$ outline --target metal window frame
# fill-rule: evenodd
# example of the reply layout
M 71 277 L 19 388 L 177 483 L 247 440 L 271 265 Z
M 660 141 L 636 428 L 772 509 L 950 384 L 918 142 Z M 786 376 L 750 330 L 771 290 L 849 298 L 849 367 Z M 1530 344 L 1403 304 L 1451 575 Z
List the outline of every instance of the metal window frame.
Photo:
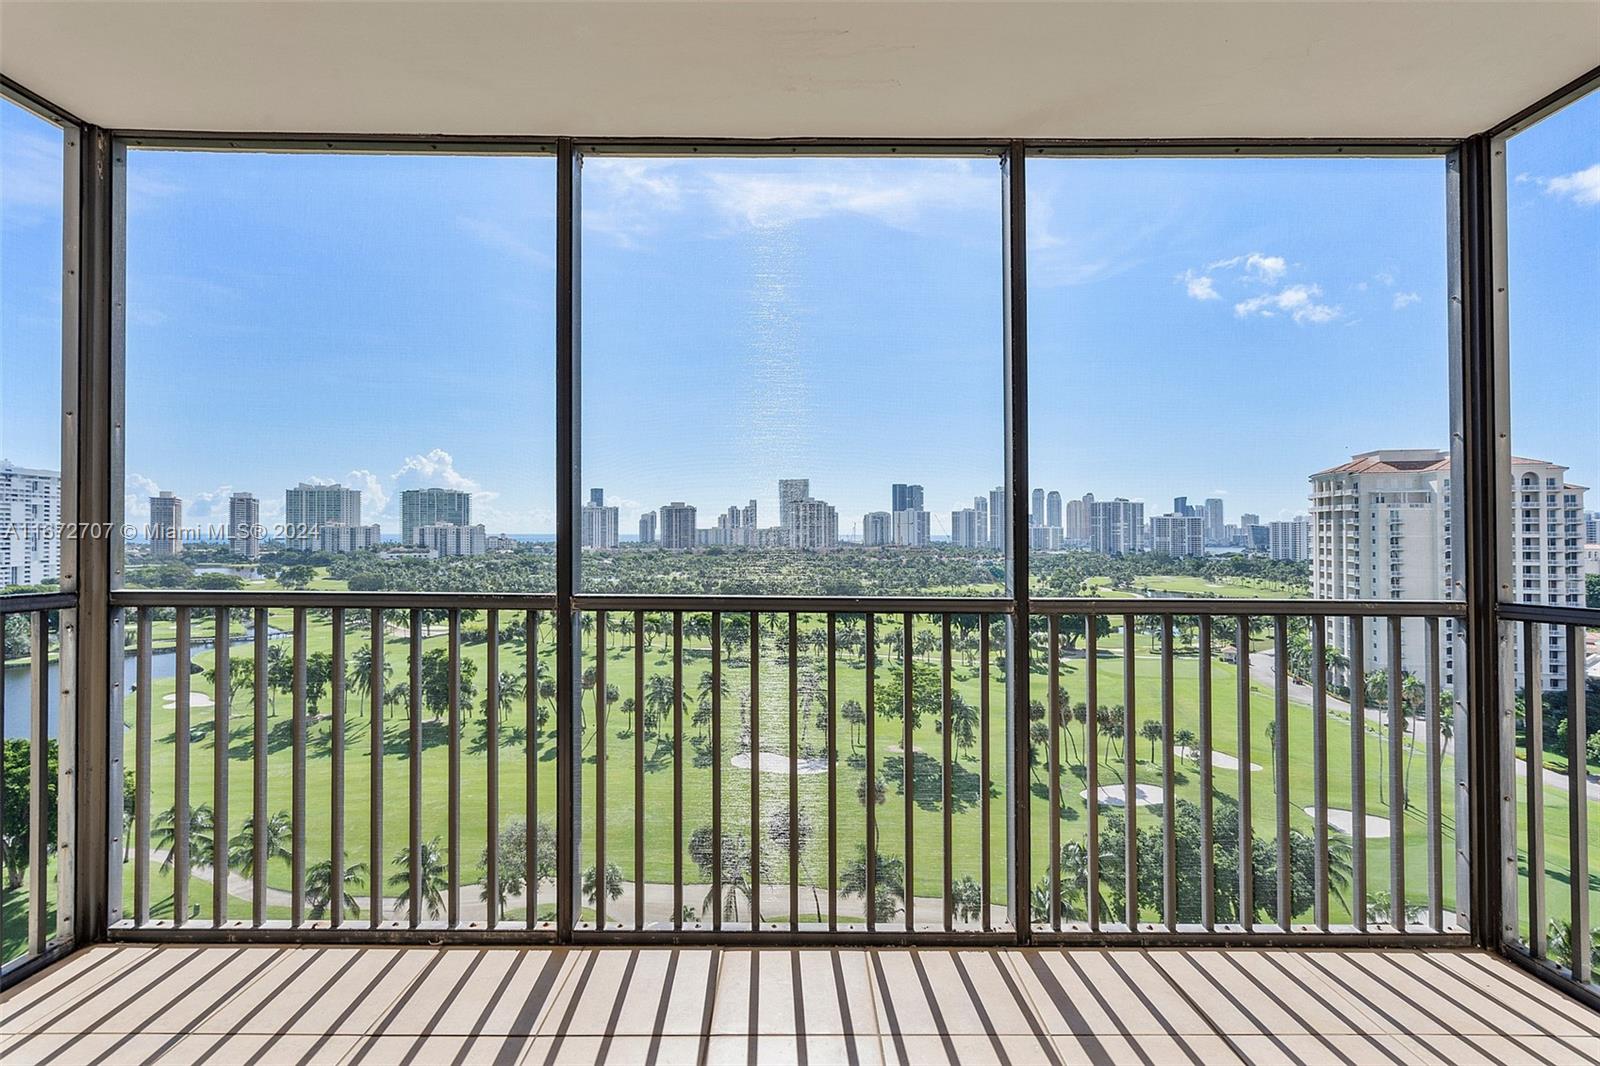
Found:
M 558 626 L 558 723 L 570 725 L 575 710 L 578 612 L 617 600 L 581 594 L 575 536 L 580 493 L 579 215 L 582 154 L 707 155 L 993 156 L 1004 160 L 1006 496 L 1011 506 L 1006 597 L 959 602 L 961 611 L 1007 615 L 1013 651 L 1026 645 L 1029 611 L 1058 612 L 1072 603 L 1031 598 L 1027 582 L 1027 501 L 1026 156 L 1338 158 L 1352 156 L 1445 157 L 1451 262 L 1451 451 L 1460 463 L 1453 487 L 1468 549 L 1460 550 L 1465 642 L 1471 646 L 1469 704 L 1496 707 L 1505 672 L 1499 632 L 1504 621 L 1527 613 L 1501 601 L 1499 581 L 1507 569 L 1509 501 L 1499 501 L 1496 477 L 1507 466 L 1508 368 L 1505 327 L 1503 150 L 1495 174 L 1495 149 L 1515 134 L 1600 85 L 1598 68 L 1476 137 L 1399 140 L 1339 139 L 776 139 L 484 137 L 225 133 L 99 129 L 0 76 L 0 91 L 79 135 L 76 187 L 69 165 L 67 209 L 79 241 L 70 338 L 65 336 L 64 421 L 81 414 L 63 450 L 64 512 L 68 455 L 74 461 L 72 499 L 80 520 L 120 521 L 123 426 L 122 235 L 125 149 L 557 155 L 557 590 L 547 601 L 568 624 Z M 79 640 L 108 652 L 78 657 L 76 725 L 87 727 L 90 751 L 78 775 L 77 805 L 90 814 L 76 826 L 76 839 L 94 843 L 97 862 L 81 864 L 75 896 L 87 919 L 75 928 L 74 943 L 104 938 L 120 863 L 120 796 L 109 796 L 109 776 L 120 768 L 108 740 L 120 734 L 120 611 L 141 595 L 123 590 L 121 538 L 111 537 L 74 556 L 76 582 L 92 594 L 82 601 Z M 1478 943 L 1506 954 L 1502 878 L 1484 876 L 1502 856 L 1496 795 L 1506 776 L 1505 759 L 1474 757 L 1473 751 L 1504 755 L 1494 721 L 1482 715 L 1468 742 L 1473 809 L 1471 928 Z M 558 937 L 571 940 L 578 892 L 576 739 L 570 729 L 558 763 L 558 822 L 570 835 L 557 854 L 572 892 L 558 902 Z M 1014 727 L 1007 776 L 1026 773 L 1027 741 Z M 1028 803 L 1019 800 L 1008 813 L 1008 833 L 1027 833 Z M 1011 876 L 1028 886 L 1027 849 L 1013 845 Z M 1026 943 L 1031 923 L 1024 920 L 996 943 Z M 1539 963 L 1529 967 L 1570 992 L 1573 984 Z M 1008 682 L 1008 703 L 1017 698 L 1019 685 Z M 1252 600 L 1252 614 L 1269 609 Z

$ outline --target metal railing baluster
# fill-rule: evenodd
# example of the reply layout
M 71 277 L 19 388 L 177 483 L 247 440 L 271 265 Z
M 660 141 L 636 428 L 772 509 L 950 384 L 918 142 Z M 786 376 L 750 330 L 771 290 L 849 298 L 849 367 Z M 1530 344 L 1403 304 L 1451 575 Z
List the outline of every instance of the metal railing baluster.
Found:
M 604 930 L 607 925 L 608 882 L 606 845 L 607 811 L 607 680 L 606 676 L 607 658 L 606 634 L 608 619 L 605 611 L 597 611 L 594 615 L 595 664 L 594 668 L 595 742 L 595 809 L 594 872 L 595 928 Z
M 1168 931 L 1176 931 L 1178 914 L 1175 807 L 1174 674 L 1173 654 L 1174 626 L 1172 615 L 1161 615 L 1162 664 L 1161 730 L 1163 758 L 1162 767 L 1163 789 L 1163 916 Z
M 1243 931 L 1252 932 L 1254 924 L 1254 850 L 1251 788 L 1252 762 L 1250 618 L 1241 614 L 1236 618 L 1237 700 L 1238 792 L 1239 888 L 1238 921 Z
M 500 922 L 499 816 L 499 725 L 501 692 L 499 664 L 499 613 L 491 608 L 486 614 L 487 634 L 485 669 L 485 717 L 487 778 L 486 799 L 485 883 L 486 927 L 494 930 Z
M 1330 889 L 1328 807 L 1327 698 L 1327 651 L 1325 619 L 1318 614 L 1310 617 L 1311 634 L 1313 703 L 1312 710 L 1313 769 L 1314 921 L 1320 931 L 1329 931 L 1329 897 Z
M 1086 702 L 1085 725 L 1087 814 L 1086 901 L 1088 925 L 1091 931 L 1099 932 L 1101 921 L 1099 811 L 1099 770 L 1098 635 L 1099 615 L 1085 615 L 1085 698 Z
M 257 608 L 253 616 L 254 642 L 253 680 L 254 686 L 252 765 L 252 925 L 259 928 L 266 921 L 267 909 L 266 899 L 269 833 L 268 789 L 270 744 L 269 735 L 269 707 L 270 701 L 269 668 L 270 613 L 264 608 Z
M 761 709 L 759 685 L 759 630 L 760 616 L 758 612 L 751 612 L 749 626 L 749 668 L 750 704 L 748 720 L 748 741 L 750 784 L 750 882 L 751 886 L 750 915 L 752 932 L 759 931 L 761 922 L 760 795 L 760 731 Z
M 415 929 L 421 925 L 422 891 L 422 755 L 422 611 L 413 608 L 409 619 L 408 762 L 409 788 L 407 871 L 407 909 L 410 928 Z
M 837 811 L 838 801 L 837 724 L 839 717 L 837 697 L 836 654 L 836 629 L 837 615 L 831 611 L 826 614 L 826 682 L 827 726 L 826 731 L 828 788 L 827 799 L 827 850 L 828 932 L 837 931 Z
M 913 616 L 906 612 L 902 618 L 902 648 L 903 670 L 902 701 L 902 779 L 904 835 L 905 907 L 904 929 L 908 933 L 915 931 L 915 842 L 913 817 L 915 798 L 914 757 L 914 734 L 913 729 L 915 698 L 913 631 Z
M 1574 981 L 1589 982 L 1592 978 L 1592 948 L 1593 932 L 1590 922 L 1588 812 L 1587 740 L 1585 657 L 1585 629 L 1577 625 L 1566 625 L 1566 647 L 1568 718 L 1568 759 L 1569 870 L 1573 872 L 1570 917 L 1571 974 Z
M 1288 664 L 1287 617 L 1279 616 L 1274 619 L 1274 734 L 1273 738 L 1274 788 L 1277 869 L 1276 888 L 1276 915 L 1279 928 L 1287 933 L 1292 927 L 1292 905 L 1290 869 L 1290 789 L 1288 759 L 1289 743 L 1288 692 L 1289 670 Z
M 1396 930 L 1404 931 L 1406 927 L 1406 894 L 1404 828 L 1405 805 L 1402 748 L 1406 741 L 1404 724 L 1403 689 L 1402 622 L 1399 617 L 1390 617 L 1388 633 L 1387 704 L 1388 716 L 1388 773 L 1389 783 L 1391 923 Z
M 992 855 L 991 828 L 991 779 L 990 654 L 990 618 L 979 614 L 979 637 L 980 763 L 980 892 L 982 912 L 981 925 L 983 931 L 988 932 L 992 927 L 991 909 L 992 905 L 991 871 Z
M 369 830 L 368 853 L 369 908 L 368 923 L 370 928 L 379 928 L 383 915 L 383 826 L 384 792 L 383 787 L 384 733 L 383 710 L 386 705 L 383 614 L 382 609 L 372 609 L 369 620 L 369 699 Z
M 37 956 L 43 953 L 53 936 L 49 924 L 50 907 L 47 896 L 48 874 L 48 731 L 48 612 L 41 610 L 30 613 L 29 805 L 26 815 L 29 825 L 28 862 L 27 955 Z M 185 852 L 183 869 L 187 872 L 187 856 Z M 187 832 L 182 837 L 187 848 Z M 67 802 L 66 796 L 57 802 Z
M 942 842 L 943 864 L 943 895 L 944 905 L 943 926 L 946 932 L 954 930 L 953 805 L 952 777 L 953 767 L 953 753 L 951 627 L 950 614 L 941 614 L 941 645 L 942 751 L 941 766 L 943 837 Z
M 1543 713 L 1543 679 L 1539 624 L 1529 621 L 1522 624 L 1523 650 L 1526 771 L 1524 778 L 1526 810 L 1529 926 L 1528 945 L 1530 953 L 1537 958 L 1547 957 L 1547 874 L 1545 845 Z
M 1049 858 L 1048 863 L 1049 906 L 1047 915 L 1039 915 L 1036 921 L 1047 922 L 1052 931 L 1061 931 L 1061 851 L 1060 832 L 1061 810 L 1060 781 L 1060 732 L 1061 726 L 1060 701 L 1059 616 L 1052 614 L 1047 617 L 1047 702 L 1048 743 L 1047 766 L 1049 777 L 1047 790 L 1049 826 L 1048 835 Z
M 291 884 L 291 924 L 298 928 L 305 923 L 305 907 L 307 812 L 306 786 L 307 726 L 307 617 L 305 608 L 296 608 L 293 613 L 292 690 L 292 717 Z
M 190 661 L 191 620 L 189 608 L 176 608 L 176 629 L 174 667 L 175 692 L 174 723 L 174 803 L 172 808 L 174 837 L 173 855 L 173 923 L 180 926 L 187 922 L 189 915 L 189 883 L 191 875 L 190 743 L 191 737 L 191 684 Z
M 722 613 L 714 610 L 711 614 L 711 640 L 712 780 L 712 898 L 713 902 L 712 929 L 719 932 L 722 928 L 723 896 L 723 858 L 722 845 L 723 827 L 722 734 L 722 683 L 723 673 L 722 654 Z
M 864 903 L 866 927 L 869 933 L 876 929 L 876 874 L 877 858 L 876 797 L 878 786 L 875 756 L 876 708 L 875 676 L 876 662 L 876 615 L 867 612 L 865 620 L 865 773 L 862 796 L 865 810 L 866 840 L 864 849 L 865 861 L 865 882 Z
M 1201 870 L 1201 923 L 1206 932 L 1214 931 L 1216 922 L 1216 891 L 1214 845 L 1215 838 L 1212 679 L 1212 615 L 1200 615 L 1199 620 L 1198 643 L 1198 679 L 1197 684 L 1201 806 L 1200 866 Z
M 331 738 L 331 862 L 329 887 L 330 927 L 337 928 L 343 924 L 345 853 L 345 818 L 344 805 L 346 692 L 345 665 L 345 630 L 343 609 L 336 607 L 331 612 L 332 643 L 330 684 L 332 703 Z
M 538 640 L 539 612 L 529 610 L 524 615 L 524 641 L 525 763 L 525 829 L 524 850 L 526 907 L 525 926 L 529 930 L 537 926 L 540 871 L 538 861 L 538 766 L 540 749 L 538 715 L 540 681 Z
M 684 868 L 685 830 L 683 809 L 684 779 L 683 712 L 684 694 L 683 671 L 683 614 L 681 610 L 673 612 L 673 761 L 674 861 L 673 928 L 680 931 L 683 927 L 684 893 Z
M 634 871 L 635 879 L 634 922 L 635 929 L 643 929 L 645 924 L 644 913 L 645 882 L 644 877 L 645 852 L 644 839 L 645 830 L 644 809 L 644 752 L 643 719 L 645 703 L 644 672 L 644 611 L 635 611 L 633 619 L 634 687 L 633 740 L 634 772 Z
M 231 742 L 231 683 L 229 609 L 216 608 L 214 616 L 213 667 L 213 795 L 212 925 L 219 928 L 227 921 L 229 898 L 229 865 L 227 859 L 229 832 L 229 750 Z
M 451 608 L 447 617 L 448 662 L 447 733 L 448 794 L 447 805 L 446 911 L 448 926 L 453 929 L 459 927 L 461 919 L 460 895 L 461 881 L 461 809 L 462 805 L 461 750 L 461 657 L 460 610 Z
M 1443 852 L 1442 829 L 1443 812 L 1441 752 L 1442 726 L 1440 719 L 1443 705 L 1440 670 L 1439 623 L 1435 616 L 1426 619 L 1427 644 L 1425 689 L 1427 704 L 1426 714 L 1428 750 L 1426 754 L 1428 828 L 1427 839 L 1429 927 L 1435 932 L 1443 932 Z
M 135 925 L 141 927 L 149 923 L 150 905 L 152 715 L 151 700 L 152 670 L 152 627 L 151 608 L 141 608 L 137 610 L 135 727 L 136 761 L 135 798 Z M 258 734 L 257 741 L 258 752 L 263 739 Z
M 1366 652 L 1364 619 L 1358 615 L 1348 618 L 1350 629 L 1350 682 L 1349 686 L 1352 831 L 1351 905 L 1353 923 L 1358 933 L 1367 931 L 1368 868 L 1366 841 L 1366 703 L 1365 662 Z
M 1123 727 L 1125 856 L 1125 923 L 1130 931 L 1137 929 L 1140 915 L 1138 865 L 1137 815 L 1138 799 L 1135 658 L 1135 615 L 1124 614 L 1123 665 L 1124 709 Z
M 788 749 L 789 767 L 788 771 L 789 895 L 789 926 L 791 933 L 799 929 L 799 846 L 798 745 L 799 713 L 798 673 L 799 647 L 798 615 L 792 611 L 788 614 Z

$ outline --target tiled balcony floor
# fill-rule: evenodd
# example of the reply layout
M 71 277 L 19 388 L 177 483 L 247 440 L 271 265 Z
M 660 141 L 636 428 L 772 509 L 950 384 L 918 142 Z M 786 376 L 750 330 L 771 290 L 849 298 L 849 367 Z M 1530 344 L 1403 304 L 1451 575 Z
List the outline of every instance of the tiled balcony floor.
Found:
M 728 1062 L 887 1063 L 1231 1063 L 1556 1063 L 1600 1061 L 1600 1017 L 1506 963 L 1475 952 L 1223 950 L 567 949 L 380 947 L 153 947 L 128 945 L 86 949 L 0 998 L 0 1061 L 7 1063 L 405 1063 Z

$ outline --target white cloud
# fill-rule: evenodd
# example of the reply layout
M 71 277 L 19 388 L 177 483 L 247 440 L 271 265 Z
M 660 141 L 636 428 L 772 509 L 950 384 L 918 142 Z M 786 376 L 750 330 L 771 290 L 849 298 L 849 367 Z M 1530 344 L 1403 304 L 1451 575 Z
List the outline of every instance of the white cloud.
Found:
M 549 266 L 553 261 L 548 251 L 543 248 L 525 234 L 500 222 L 475 217 L 463 216 L 457 220 L 462 229 L 488 248 L 505 253 L 517 259 Z
M 401 466 L 390 478 L 395 481 L 415 475 L 415 479 L 426 481 L 430 484 L 467 492 L 478 492 L 478 485 L 474 480 L 462 474 L 455 469 L 452 455 L 443 449 L 435 448 L 426 453 L 407 456 Z
M 1410 305 L 1421 301 L 1421 296 L 1415 292 L 1399 292 L 1394 295 L 1393 300 L 1393 306 L 1394 310 L 1401 310 Z
M 1241 318 L 1254 316 L 1274 317 L 1280 314 L 1287 315 L 1297 324 L 1323 324 L 1340 317 L 1341 308 L 1316 301 L 1322 292 L 1320 286 L 1313 284 L 1294 284 L 1273 292 L 1238 302 L 1234 306 L 1235 315 Z
M 1199 300 L 1210 300 L 1221 299 L 1220 295 L 1215 289 L 1212 277 L 1204 274 L 1197 274 L 1192 270 L 1187 270 L 1177 279 L 1185 283 L 1187 295 L 1192 298 Z
M 856 215 L 903 228 L 914 223 L 927 212 L 977 206 L 995 198 L 994 182 L 982 180 L 965 160 L 937 170 L 919 170 L 910 176 L 889 179 L 878 173 L 845 173 L 831 177 L 777 173 L 719 172 L 710 174 L 704 193 L 711 205 L 732 220 L 760 230 L 838 215 Z
M 1212 262 L 1206 266 L 1205 271 L 1228 270 L 1238 270 L 1246 280 L 1269 284 L 1281 278 L 1287 271 L 1288 265 L 1284 257 L 1256 252 L 1251 252 Z
M 1586 168 L 1567 175 L 1546 179 L 1540 179 L 1540 183 L 1547 194 L 1570 199 L 1581 205 L 1600 205 L 1600 162 Z
M 347 487 L 358 489 L 362 492 L 363 521 L 369 524 L 376 519 L 372 516 L 383 514 L 391 497 L 381 478 L 369 470 L 357 469 L 350 472 L 346 479 Z

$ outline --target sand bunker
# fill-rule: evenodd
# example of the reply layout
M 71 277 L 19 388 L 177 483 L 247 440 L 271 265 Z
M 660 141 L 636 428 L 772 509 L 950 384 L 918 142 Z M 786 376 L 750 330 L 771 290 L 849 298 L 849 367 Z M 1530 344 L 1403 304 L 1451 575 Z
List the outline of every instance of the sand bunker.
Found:
M 788 775 L 790 771 L 790 761 L 787 756 L 764 751 L 760 755 L 760 772 Z M 828 761 L 824 758 L 801 758 L 798 763 L 796 773 L 800 776 L 826 774 Z M 730 762 L 733 767 L 743 770 L 748 770 L 752 764 L 748 752 L 743 752 L 732 757 Z
M 1123 784 L 1101 786 L 1098 791 L 1100 805 L 1112 807 L 1122 807 L 1126 805 L 1125 790 Z M 1164 799 L 1164 790 L 1159 786 L 1140 784 L 1135 788 L 1135 800 L 1140 806 L 1160 805 Z M 1088 799 L 1088 789 L 1079 792 L 1080 798 Z
M 1329 825 L 1333 828 L 1348 835 L 1352 833 L 1354 820 L 1353 811 L 1330 807 L 1327 812 Z M 1367 815 L 1365 819 L 1365 830 L 1367 838 L 1386 838 L 1390 836 L 1391 828 L 1389 820 L 1385 817 Z M 1316 807 L 1304 807 L 1304 812 L 1314 820 L 1316 816 Z

